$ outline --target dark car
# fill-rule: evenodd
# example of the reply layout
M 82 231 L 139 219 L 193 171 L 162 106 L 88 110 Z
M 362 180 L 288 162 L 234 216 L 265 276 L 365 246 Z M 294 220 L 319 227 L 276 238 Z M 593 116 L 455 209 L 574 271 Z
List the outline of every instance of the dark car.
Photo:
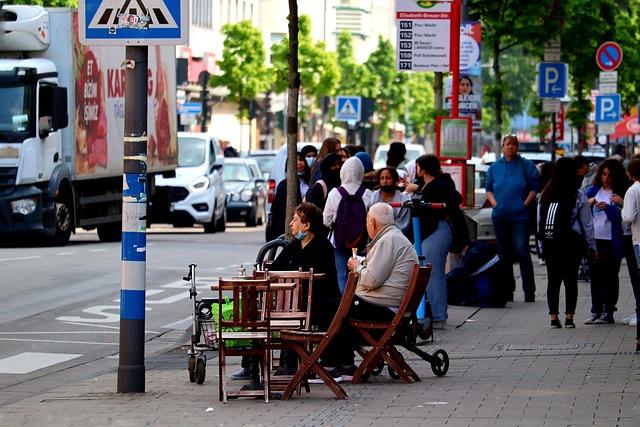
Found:
M 277 151 L 273 150 L 255 150 L 250 153 L 247 157 L 256 161 L 266 181 L 269 178 L 275 162 Z
M 225 189 L 227 195 L 227 221 L 244 221 L 247 226 L 254 227 L 257 225 L 262 225 L 265 219 L 266 215 L 265 205 L 266 201 L 265 190 L 265 181 L 262 173 L 257 163 L 253 159 L 243 158 L 226 158 L 223 173 Z

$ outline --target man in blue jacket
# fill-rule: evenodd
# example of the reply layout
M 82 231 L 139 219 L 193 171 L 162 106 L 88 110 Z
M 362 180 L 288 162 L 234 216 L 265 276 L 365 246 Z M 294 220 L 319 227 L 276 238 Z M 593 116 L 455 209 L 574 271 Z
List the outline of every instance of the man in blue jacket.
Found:
M 539 190 L 539 174 L 534 164 L 530 161 L 518 155 L 518 138 L 514 135 L 508 135 L 503 139 L 502 146 L 503 156 L 492 164 L 487 173 L 486 184 L 486 190 L 487 198 L 493 207 L 492 217 L 501 260 L 504 260 L 505 271 L 509 276 L 513 285 L 513 268 L 512 263 L 515 256 L 520 266 L 525 302 L 535 302 L 535 284 L 532 261 L 529 250 L 529 239 L 531 223 L 535 218 L 530 218 L 531 206 L 536 203 L 536 194 Z M 512 284 L 511 295 L 507 294 L 507 299 L 512 299 L 512 294 L 515 288 Z

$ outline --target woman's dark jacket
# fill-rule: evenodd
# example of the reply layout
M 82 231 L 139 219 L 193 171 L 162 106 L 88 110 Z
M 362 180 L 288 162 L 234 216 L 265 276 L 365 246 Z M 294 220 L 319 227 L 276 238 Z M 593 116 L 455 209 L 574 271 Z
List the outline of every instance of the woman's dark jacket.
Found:
M 286 178 L 278 184 L 273 202 L 270 211 L 271 214 L 269 227 L 267 227 L 267 241 L 273 240 L 285 233 L 285 226 L 286 222 L 292 220 L 286 218 L 286 204 L 287 182 Z M 300 188 L 298 185 L 296 200 L 296 206 L 303 200 L 300 193 Z
M 323 235 L 316 235 L 303 249 L 299 240 L 295 239 L 287 245 L 270 266 L 271 271 L 297 271 L 300 267 L 304 271 L 309 271 L 312 267 L 315 274 L 324 273 L 326 277 L 322 280 L 314 280 L 312 298 L 312 324 L 320 326 L 320 330 L 325 330 L 332 320 L 335 313 L 328 311 L 327 308 L 335 305 L 328 302 L 340 297 L 337 279 L 335 260 L 331 243 Z M 303 292 L 303 301 L 306 301 L 306 288 Z
M 443 219 L 448 219 L 457 214 L 460 208 L 459 207 L 462 201 L 461 195 L 456 190 L 455 185 L 450 175 L 445 172 L 436 176 L 432 181 L 422 188 L 420 195 L 420 201 L 430 203 L 446 203 L 446 209 L 433 209 L 421 207 L 420 212 L 421 236 L 421 240 L 425 239 L 437 229 L 439 221 Z

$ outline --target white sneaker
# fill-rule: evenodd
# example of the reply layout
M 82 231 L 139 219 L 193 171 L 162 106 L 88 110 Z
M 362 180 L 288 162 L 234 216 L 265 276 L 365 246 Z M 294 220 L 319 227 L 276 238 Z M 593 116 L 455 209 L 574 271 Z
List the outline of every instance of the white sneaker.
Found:
M 638 315 L 634 314 L 628 317 L 623 318 L 621 322 L 623 324 L 629 325 L 631 321 L 637 321 L 637 316 Z
M 634 327 L 638 326 L 637 325 L 637 315 L 635 315 L 631 317 L 629 322 L 628 325 Z

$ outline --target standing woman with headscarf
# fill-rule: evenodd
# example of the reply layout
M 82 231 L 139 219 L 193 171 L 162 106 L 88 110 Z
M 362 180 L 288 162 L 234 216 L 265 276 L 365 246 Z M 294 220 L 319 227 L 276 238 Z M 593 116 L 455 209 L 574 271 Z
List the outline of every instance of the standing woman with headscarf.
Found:
M 339 156 L 335 153 L 331 153 L 326 156 L 320 167 L 321 174 L 321 178 L 311 185 L 305 196 L 305 201 L 312 203 L 322 210 L 324 210 L 328 194 L 332 189 L 340 185 L 340 170 L 342 162 Z
M 267 241 L 275 239 L 284 234 L 286 221 L 286 204 L 287 180 L 285 177 L 278 185 L 276 190 L 275 197 L 270 209 L 271 227 L 267 227 Z M 297 153 L 297 171 L 299 186 L 296 198 L 296 203 L 299 204 L 309 188 L 308 181 L 309 181 L 310 169 L 301 153 Z M 286 164 L 285 169 L 286 172 Z
M 367 211 L 373 203 L 373 196 L 372 192 L 362 186 L 362 182 L 364 175 L 364 168 L 361 161 L 357 158 L 353 157 L 347 160 L 343 165 L 340 171 L 341 186 L 333 189 L 329 192 L 323 214 L 324 221 L 324 225 L 334 230 L 341 225 L 335 223 L 341 220 L 338 216 L 339 207 L 343 197 L 361 194 L 361 198 L 365 209 Z M 341 247 L 340 243 L 335 243 L 335 232 L 334 234 L 334 252 L 338 277 L 338 282 L 341 293 L 344 293 L 348 273 L 347 264 L 348 259 L 352 256 L 352 252 L 351 248 Z M 357 224 L 358 227 L 362 226 L 366 237 L 366 222 L 361 224 Z M 364 221 L 366 221 L 366 211 L 365 216 Z
M 340 139 L 335 138 L 331 137 L 325 139 L 322 144 L 320 150 L 316 159 L 311 169 L 311 186 L 319 179 L 321 179 L 321 165 L 324 158 L 330 154 L 335 153 L 337 154 L 341 147 Z
M 457 191 L 450 175 L 442 172 L 439 159 L 433 154 L 420 156 L 416 161 L 416 174 L 423 179 L 424 184 L 420 192 L 420 201 L 427 203 L 446 203 L 446 209 L 421 209 L 420 215 L 422 250 L 427 262 L 433 265 L 427 288 L 427 297 L 431 305 L 433 316 L 433 328 L 438 329 L 443 328 L 447 320 L 447 288 L 445 276 L 445 266 L 448 253 L 453 243 L 453 235 L 452 226 L 449 219 L 455 215 L 462 201 L 462 197 Z

